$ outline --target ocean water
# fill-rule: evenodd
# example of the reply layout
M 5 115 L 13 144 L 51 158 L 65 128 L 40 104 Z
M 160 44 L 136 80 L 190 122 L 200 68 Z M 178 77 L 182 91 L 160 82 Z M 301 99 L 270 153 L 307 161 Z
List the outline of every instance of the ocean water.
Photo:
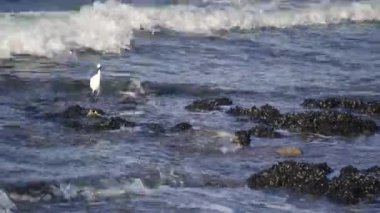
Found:
M 51 201 L 36 201 L 31 198 L 8 200 L 2 191 L 0 198 L 0 211 L 25 212 L 376 212 L 380 210 L 379 200 L 354 206 L 342 206 L 324 199 L 282 191 L 249 190 L 244 181 L 251 175 L 279 161 L 291 159 L 308 162 L 326 162 L 337 171 L 348 164 L 364 169 L 379 164 L 380 134 L 352 138 L 336 137 L 319 137 L 305 138 L 293 132 L 280 139 L 262 139 L 252 137 L 251 147 L 241 148 L 230 143 L 235 131 L 252 127 L 254 123 L 240 121 L 221 112 L 197 113 L 187 111 L 183 108 L 197 98 L 228 97 L 237 105 L 246 106 L 272 104 L 283 112 L 304 110 L 300 105 L 304 99 L 331 96 L 350 96 L 373 100 L 380 100 L 380 1 L 327 0 L 323 1 L 270 0 L 118 1 L 97 2 L 85 1 L 54 1 L 0 0 L 0 185 L 4 187 L 14 183 L 44 182 L 58 185 L 62 199 Z M 34 116 L 35 111 L 50 113 L 74 104 L 101 108 L 110 114 L 140 123 L 156 123 L 168 128 L 180 122 L 190 122 L 195 130 L 191 132 L 158 134 L 142 128 L 127 128 L 120 130 L 87 133 L 66 128 L 59 123 L 39 119 Z M 97 102 L 90 101 L 89 77 L 94 74 L 97 62 L 103 64 L 102 89 Z M 275 153 L 276 148 L 289 145 L 300 147 L 304 154 L 295 158 L 282 157 Z M 141 94 L 130 105 L 123 94 L 138 90 Z M 212 185 L 213 180 L 223 184 Z M 378 123 L 380 118 L 370 117 Z

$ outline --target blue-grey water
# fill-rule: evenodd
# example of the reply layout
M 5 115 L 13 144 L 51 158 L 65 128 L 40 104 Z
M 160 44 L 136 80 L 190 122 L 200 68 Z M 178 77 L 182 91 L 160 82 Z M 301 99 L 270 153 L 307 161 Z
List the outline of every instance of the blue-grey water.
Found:
M 250 147 L 240 148 L 230 142 L 235 131 L 252 127 L 254 123 L 240 121 L 221 112 L 197 113 L 187 111 L 183 108 L 195 99 L 224 96 L 231 98 L 235 104 L 244 106 L 272 104 L 284 112 L 304 110 L 300 105 L 305 98 L 333 96 L 350 96 L 373 100 L 380 99 L 380 1 L 300 1 L 296 0 L 262 1 L 205 1 L 129 1 L 118 2 L 54 1 L 0 0 L 0 81 L 0 182 L 2 186 L 12 183 L 41 181 L 59 183 L 65 199 L 54 201 L 12 201 L 15 205 L 10 209 L 7 200 L 0 200 L 0 206 L 13 212 L 376 212 L 380 210 L 379 200 L 354 206 L 337 205 L 327 200 L 283 191 L 251 190 L 244 183 L 250 175 L 279 161 L 290 159 L 309 162 L 326 162 L 336 170 L 350 164 L 362 169 L 379 164 L 380 134 L 351 138 L 318 136 L 306 138 L 294 133 L 280 139 L 265 139 L 253 138 Z M 33 113 L 60 111 L 73 104 L 101 108 L 110 114 L 140 123 L 157 123 L 167 128 L 181 122 L 190 122 L 196 130 L 190 132 L 158 134 L 143 128 L 127 128 L 117 131 L 85 132 L 69 129 L 56 122 L 36 118 Z M 89 77 L 94 74 L 97 62 L 103 65 L 102 89 L 97 103 L 90 100 Z M 281 157 L 274 150 L 283 146 L 295 146 L 302 149 L 303 154 L 295 158 Z M 122 91 L 145 91 L 137 99 L 133 107 L 126 101 Z M 212 180 L 223 184 L 211 185 Z M 378 117 L 370 117 L 379 123 Z

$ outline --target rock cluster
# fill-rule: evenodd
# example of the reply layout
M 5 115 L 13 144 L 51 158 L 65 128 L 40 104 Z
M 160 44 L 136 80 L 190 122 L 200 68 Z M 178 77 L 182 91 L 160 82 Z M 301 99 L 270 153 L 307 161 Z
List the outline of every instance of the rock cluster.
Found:
M 47 114 L 46 118 L 58 121 L 64 125 L 64 126 L 72 128 L 78 130 L 94 131 L 101 130 L 112 130 L 119 129 L 122 127 L 132 127 L 136 126 L 136 124 L 125 119 L 120 117 L 108 117 L 103 110 L 99 109 L 91 108 L 84 108 L 78 105 L 70 106 L 65 110 L 59 113 Z
M 219 110 L 221 109 L 220 106 L 227 106 L 232 105 L 233 102 L 230 99 L 226 98 L 218 98 L 214 99 L 209 99 L 197 100 L 184 108 L 188 110 L 197 112 L 206 111 Z
M 333 201 L 345 204 L 356 204 L 363 201 L 370 201 L 380 194 L 380 184 L 379 167 L 373 167 L 369 169 L 361 171 L 351 166 L 347 166 L 340 171 L 340 175 L 329 180 L 327 176 L 333 170 L 325 163 L 320 163 L 316 164 L 310 163 L 302 163 L 291 161 L 282 161 L 268 169 L 259 172 L 249 177 L 247 181 L 248 186 L 252 189 L 267 188 L 282 188 L 303 193 L 306 193 L 320 196 L 325 195 Z
M 352 110 L 363 113 L 368 114 L 380 115 L 380 102 L 378 101 L 365 101 L 358 99 L 343 97 L 328 97 L 330 98 L 320 99 L 305 99 L 302 105 L 307 108 L 331 109 L 337 108 L 341 108 L 345 109 Z
M 230 109 L 227 113 L 238 116 L 247 116 L 258 122 L 278 128 L 282 128 L 297 132 L 308 133 L 316 133 L 326 135 L 354 136 L 361 134 L 372 134 L 377 130 L 377 126 L 375 122 L 371 120 L 361 118 L 357 116 L 347 113 L 331 111 L 310 111 L 294 113 L 289 113 L 281 114 L 279 110 L 269 105 L 265 105 L 261 107 L 242 108 L 238 106 Z

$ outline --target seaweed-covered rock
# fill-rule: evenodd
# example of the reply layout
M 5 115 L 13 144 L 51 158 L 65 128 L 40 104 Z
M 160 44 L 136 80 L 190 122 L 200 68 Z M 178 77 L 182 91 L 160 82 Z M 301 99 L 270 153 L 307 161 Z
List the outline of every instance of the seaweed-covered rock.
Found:
M 273 127 L 264 126 L 262 125 L 258 125 L 260 126 L 256 126 L 250 129 L 249 130 L 250 135 L 252 135 L 256 137 L 263 138 L 280 138 L 281 136 L 281 134 L 275 131 Z
M 329 189 L 327 193 L 327 197 L 337 202 L 347 204 L 356 204 L 362 201 L 366 201 L 374 199 L 376 195 L 380 194 L 380 180 L 372 176 L 361 173 L 355 168 L 351 166 L 342 169 L 340 176 L 334 178 L 330 181 L 329 185 Z
M 50 119 L 56 120 L 60 122 L 64 125 L 68 127 L 73 128 L 77 130 L 86 130 L 90 131 L 103 130 L 110 130 L 119 129 L 122 127 L 133 127 L 137 124 L 128 121 L 120 117 L 107 117 L 103 111 L 99 109 L 95 109 L 89 108 L 91 109 L 84 108 L 78 105 L 68 107 L 66 110 L 61 112 L 47 115 L 47 118 Z
M 380 115 L 380 101 L 365 101 L 358 99 L 343 97 L 328 97 L 330 98 L 320 99 L 305 99 L 303 103 L 302 104 L 304 107 L 311 108 L 327 109 L 340 108 L 357 111 L 362 113 Z
M 188 123 L 184 122 L 177 124 L 170 129 L 171 131 L 176 132 L 186 131 L 192 129 L 192 125 Z
M 262 171 L 249 177 L 247 181 L 249 187 L 253 189 L 270 187 L 277 188 L 283 188 L 292 190 L 300 192 L 308 193 L 316 195 L 321 195 L 327 192 L 328 188 L 328 183 L 327 174 L 333 170 L 325 163 L 316 164 L 304 163 L 300 163 L 292 161 L 284 161 L 272 166 L 271 168 Z
M 239 144 L 243 146 L 249 146 L 250 144 L 250 133 L 247 131 L 241 131 L 243 130 L 235 132 L 235 140 L 234 138 L 233 143 L 235 143 Z
M 205 111 L 220 110 L 220 106 L 225 106 L 232 105 L 232 101 L 229 99 L 224 97 L 224 98 L 209 99 L 197 100 L 195 101 L 191 104 L 184 108 L 190 111 Z
M 326 135 L 330 135 L 353 136 L 361 134 L 372 134 L 377 130 L 377 126 L 375 122 L 371 120 L 361 118 L 348 113 L 329 111 L 310 111 L 295 113 L 291 113 L 281 114 L 279 110 L 269 105 L 265 105 L 259 108 L 255 106 L 249 109 L 237 106 L 227 111 L 227 113 L 238 116 L 245 115 L 258 122 L 278 128 L 283 128 L 288 129 L 291 131 L 309 133 L 316 133 Z

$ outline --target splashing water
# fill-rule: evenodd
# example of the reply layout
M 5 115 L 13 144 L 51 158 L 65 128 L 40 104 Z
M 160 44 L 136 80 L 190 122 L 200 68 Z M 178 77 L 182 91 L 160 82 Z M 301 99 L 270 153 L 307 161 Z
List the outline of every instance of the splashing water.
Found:
M 92 5 L 84 6 L 77 12 L 56 12 L 0 13 L 0 58 L 8 58 L 15 54 L 25 54 L 48 57 L 53 57 L 60 54 L 69 54 L 71 50 L 89 49 L 101 52 L 119 53 L 126 49 L 130 49 L 135 30 L 142 29 L 152 31 L 158 28 L 193 34 L 209 35 L 219 31 L 242 30 L 252 30 L 264 27 L 270 27 L 281 28 L 319 24 L 328 24 L 339 23 L 343 21 L 380 21 L 380 2 L 372 1 L 365 2 L 309 4 L 300 8 L 290 8 L 282 9 L 271 2 L 264 4 L 246 3 L 242 1 L 237 5 L 226 5 L 218 7 L 198 7 L 191 5 L 184 5 L 160 7 L 139 7 L 112 1 L 104 3 L 97 2 Z

